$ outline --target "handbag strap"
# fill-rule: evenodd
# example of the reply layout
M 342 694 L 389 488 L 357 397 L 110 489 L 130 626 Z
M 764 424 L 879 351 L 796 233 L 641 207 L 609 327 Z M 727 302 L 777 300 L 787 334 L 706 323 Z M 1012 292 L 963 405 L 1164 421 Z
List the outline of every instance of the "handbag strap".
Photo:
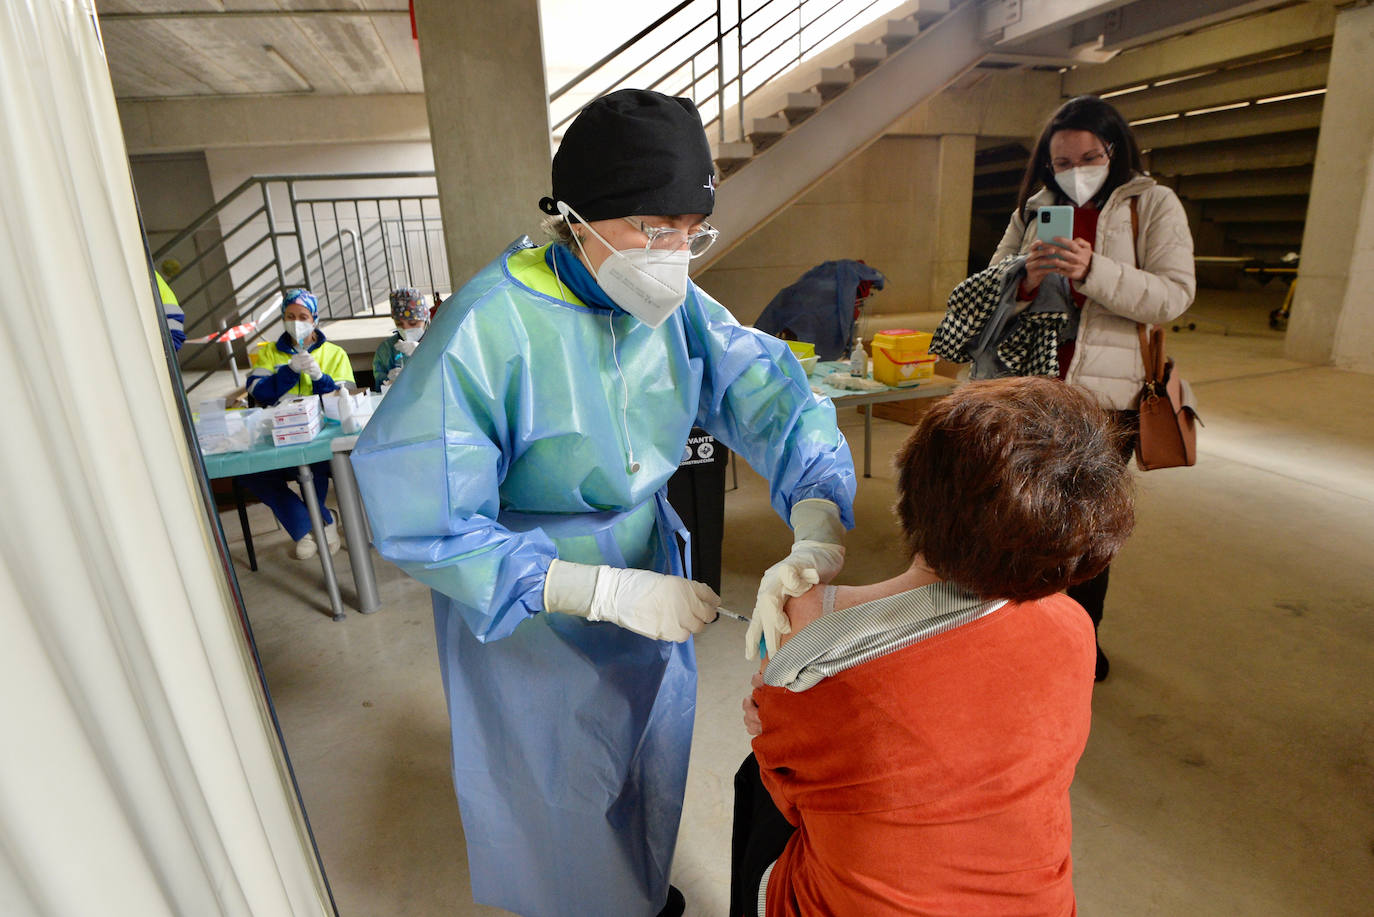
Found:
M 1140 347 L 1147 384 L 1153 385 L 1163 380 L 1165 363 L 1164 342 L 1164 330 L 1157 326 L 1151 331 L 1147 330 L 1147 325 L 1137 322 L 1137 327 Z
M 1163 377 L 1163 328 L 1156 328 L 1152 335 L 1145 324 L 1137 322 L 1137 327 L 1143 366 L 1145 370 L 1147 383 L 1157 383 Z M 1139 229 L 1138 198 L 1134 195 L 1128 198 L 1132 235 L 1132 249 L 1137 268 L 1139 265 L 1138 243 Z
M 1137 268 L 1141 265 L 1138 250 L 1139 226 L 1138 201 L 1138 197 L 1133 195 L 1128 199 L 1132 232 L 1133 255 Z

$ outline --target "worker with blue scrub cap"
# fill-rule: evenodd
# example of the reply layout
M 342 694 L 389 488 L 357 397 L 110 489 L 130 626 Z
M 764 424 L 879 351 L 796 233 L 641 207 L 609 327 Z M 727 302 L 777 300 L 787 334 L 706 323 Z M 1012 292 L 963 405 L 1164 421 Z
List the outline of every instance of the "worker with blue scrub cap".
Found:
M 431 313 L 425 297 L 415 288 L 399 288 L 390 293 L 390 310 L 397 329 L 378 345 L 373 361 L 374 389 L 380 390 L 383 384 L 393 382 L 404 366 L 405 362 L 414 352 L 429 325 Z
M 691 100 L 624 89 L 591 102 L 570 126 L 553 161 L 552 196 L 540 202 L 562 240 L 543 246 L 519 238 L 450 299 L 360 438 L 352 458 L 379 552 L 433 589 L 438 648 L 452 730 L 452 758 L 475 899 L 530 917 L 678 915 L 685 901 L 668 882 L 683 800 L 695 703 L 696 664 L 690 636 L 717 618 L 717 594 L 691 578 L 677 540 L 687 532 L 665 496 L 693 425 L 703 427 L 769 479 L 772 505 L 796 529 L 796 548 L 765 575 L 750 643 L 776 642 L 784 596 L 838 573 L 856 485 L 851 454 L 836 426 L 833 404 L 811 393 L 805 373 L 782 341 L 744 327 L 687 277 L 689 262 L 713 242 L 714 169 L 700 117 Z
M 318 301 L 308 289 L 290 289 L 283 294 L 282 315 L 285 331 L 274 341 L 261 341 L 250 355 L 251 368 L 247 381 L 247 392 L 255 405 L 269 407 L 290 396 L 330 393 L 355 380 L 348 355 L 340 346 L 328 341 L 318 326 Z M 294 469 L 276 469 L 239 476 L 239 483 L 269 507 L 292 539 L 287 556 L 297 560 L 309 560 L 319 552 L 306 503 L 287 486 L 298 478 Z M 340 542 L 336 526 L 325 502 L 331 470 L 328 460 L 312 464 L 315 492 L 325 526 L 326 546 L 331 553 L 337 552 Z

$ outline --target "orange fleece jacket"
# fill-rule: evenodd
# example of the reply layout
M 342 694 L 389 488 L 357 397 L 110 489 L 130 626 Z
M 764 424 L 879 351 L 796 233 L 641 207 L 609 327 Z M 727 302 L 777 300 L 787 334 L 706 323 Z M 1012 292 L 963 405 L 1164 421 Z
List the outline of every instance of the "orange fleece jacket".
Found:
M 978 620 L 834 675 L 801 694 L 767 686 L 754 692 L 765 731 L 752 742 L 764 783 L 785 818 L 798 827 L 768 879 L 767 917 L 939 915 L 1018 917 L 1061 917 L 1077 913 L 1071 880 L 1069 787 L 1088 736 L 1095 656 L 1092 625 L 1080 605 L 1062 594 L 1035 601 L 1010 604 Z

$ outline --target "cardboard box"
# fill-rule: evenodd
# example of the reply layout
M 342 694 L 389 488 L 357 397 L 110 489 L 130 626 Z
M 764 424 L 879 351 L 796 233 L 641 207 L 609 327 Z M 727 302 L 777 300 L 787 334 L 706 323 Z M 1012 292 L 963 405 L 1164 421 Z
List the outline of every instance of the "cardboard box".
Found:
M 914 426 L 930 409 L 948 395 L 941 395 L 930 397 L 922 397 L 890 402 L 881 402 L 871 405 L 861 405 L 856 408 L 861 417 L 870 406 L 875 418 L 890 420 Z M 936 363 L 933 379 L 938 382 L 946 382 L 955 381 L 964 365 L 941 360 Z
M 937 403 L 947 396 L 942 395 L 934 397 L 920 398 L 891 402 L 882 402 L 871 405 L 861 405 L 856 409 L 861 415 L 871 406 L 874 418 L 890 420 L 913 426 Z
M 323 426 L 323 418 L 317 413 L 314 420 L 309 423 L 282 427 L 274 427 L 272 433 L 273 442 L 275 446 L 283 446 L 304 443 L 313 440 L 320 432 Z
M 297 397 L 277 404 L 270 409 L 274 429 L 290 427 L 297 427 L 320 421 L 322 416 L 319 396 L 310 395 Z
M 381 398 L 366 390 L 350 394 L 342 390 L 322 397 L 324 417 L 328 420 L 339 421 L 343 419 L 342 414 L 351 412 L 352 416 L 363 417 L 371 414 Z M 351 408 L 345 409 L 342 403 L 346 399 L 350 402 Z

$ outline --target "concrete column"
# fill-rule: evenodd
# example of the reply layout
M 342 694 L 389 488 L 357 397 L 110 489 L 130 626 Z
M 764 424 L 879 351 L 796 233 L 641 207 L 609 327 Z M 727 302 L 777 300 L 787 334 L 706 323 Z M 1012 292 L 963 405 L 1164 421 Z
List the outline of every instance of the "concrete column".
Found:
M 935 225 L 933 258 L 930 264 L 928 310 L 942 310 L 952 289 L 968 275 L 968 265 L 975 148 L 975 137 L 971 135 L 943 135 L 939 138 L 938 165 L 934 183 L 937 195 L 935 212 L 931 216 Z M 924 215 L 912 214 L 913 219 L 920 220 Z
M 1333 350 L 1333 362 L 1339 368 L 1374 374 L 1374 152 L 1368 156 L 1367 168 L 1364 177 L 1364 191 L 1358 226 L 1354 241 L 1347 286 Z
M 541 218 L 536 201 L 550 190 L 551 144 L 537 0 L 507 0 L 496 6 L 485 0 L 415 0 L 414 9 L 419 39 L 427 110 L 451 275 L 456 290 L 518 235 L 534 232 Z
M 1369 87 L 1374 84 L 1374 6 L 1347 9 L 1337 14 L 1329 74 L 1302 248 L 1302 260 L 1285 347 L 1287 358 L 1374 373 L 1374 231 L 1374 108 L 1369 105 Z

